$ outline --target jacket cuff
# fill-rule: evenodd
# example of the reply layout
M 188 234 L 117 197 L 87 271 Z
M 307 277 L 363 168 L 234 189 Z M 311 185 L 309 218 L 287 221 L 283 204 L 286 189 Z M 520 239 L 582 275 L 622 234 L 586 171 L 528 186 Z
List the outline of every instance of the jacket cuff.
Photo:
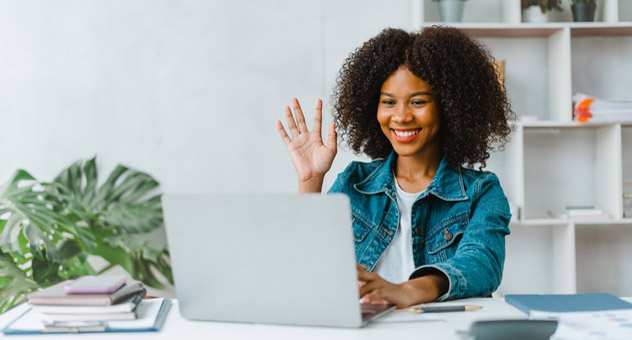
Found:
M 441 273 L 448 278 L 448 291 L 443 295 L 437 298 L 435 301 L 443 301 L 457 296 L 459 291 L 464 291 L 467 284 L 467 282 L 461 271 L 449 264 L 441 263 L 442 264 L 430 265 L 426 265 L 419 267 L 413 271 L 409 278 L 410 279 L 415 279 L 427 275 L 437 273 Z

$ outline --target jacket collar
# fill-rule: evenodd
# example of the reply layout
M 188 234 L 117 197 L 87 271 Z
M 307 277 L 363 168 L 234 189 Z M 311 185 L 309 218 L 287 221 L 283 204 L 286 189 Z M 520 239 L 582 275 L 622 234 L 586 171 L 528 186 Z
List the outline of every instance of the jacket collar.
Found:
M 443 156 L 436 174 L 427 189 L 419 196 L 422 197 L 431 194 L 445 201 L 460 201 L 467 200 L 468 197 L 465 191 L 461 167 L 452 167 L 444 156 Z M 370 174 L 359 182 L 353 185 L 354 189 L 363 194 L 369 194 L 388 193 L 394 190 L 393 166 L 396 159 L 396 154 L 393 150 L 386 159 Z

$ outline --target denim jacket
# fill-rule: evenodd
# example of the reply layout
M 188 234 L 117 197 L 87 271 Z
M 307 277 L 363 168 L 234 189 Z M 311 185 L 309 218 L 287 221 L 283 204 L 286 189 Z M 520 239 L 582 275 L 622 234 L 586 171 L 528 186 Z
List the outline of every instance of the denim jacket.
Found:
M 461 167 L 453 167 L 443 158 L 436 173 L 429 186 L 419 195 L 412 208 L 412 250 L 416 270 L 410 275 L 411 279 L 439 271 L 445 274 L 449 280 L 449 291 L 437 300 L 491 295 L 501 282 L 505 253 L 505 235 L 509 234 L 508 224 L 511 216 L 507 199 L 504 194 L 497 176 L 490 172 L 482 172 Z M 393 166 L 397 156 L 393 151 L 389 157 L 368 163 L 353 162 L 338 176 L 328 193 L 344 193 L 350 197 L 357 263 L 368 271 L 372 271 L 398 231 L 399 217 L 394 184 Z

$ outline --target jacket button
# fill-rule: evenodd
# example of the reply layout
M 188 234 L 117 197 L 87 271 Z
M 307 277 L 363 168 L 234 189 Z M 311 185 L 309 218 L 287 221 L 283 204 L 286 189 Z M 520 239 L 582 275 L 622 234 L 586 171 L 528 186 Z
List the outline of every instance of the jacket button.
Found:
M 451 240 L 453 236 L 447 229 L 448 228 L 444 229 L 444 238 L 446 241 L 450 241 Z
M 415 234 L 417 235 L 421 235 L 421 228 L 417 227 L 415 229 Z

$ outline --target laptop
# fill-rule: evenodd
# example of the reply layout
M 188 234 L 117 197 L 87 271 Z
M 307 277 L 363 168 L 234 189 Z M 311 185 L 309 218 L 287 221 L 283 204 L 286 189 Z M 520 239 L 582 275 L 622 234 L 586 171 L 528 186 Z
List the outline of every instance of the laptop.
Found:
M 359 327 L 395 309 L 392 305 L 367 305 L 363 313 L 359 301 L 354 245 L 349 198 L 344 195 L 298 194 L 166 194 L 162 198 L 165 222 L 176 291 L 182 316 L 187 319 L 214 321 L 343 327 Z

